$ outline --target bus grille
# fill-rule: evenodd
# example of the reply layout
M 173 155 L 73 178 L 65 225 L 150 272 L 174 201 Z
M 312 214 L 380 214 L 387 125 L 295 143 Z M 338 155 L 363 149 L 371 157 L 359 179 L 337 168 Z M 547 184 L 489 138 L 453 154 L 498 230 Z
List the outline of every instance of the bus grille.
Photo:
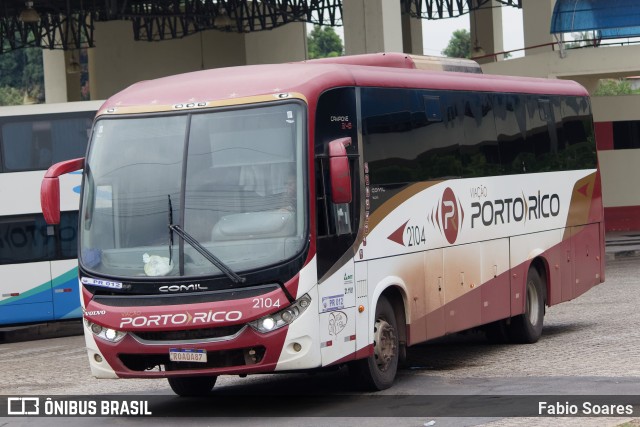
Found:
M 265 352 L 265 348 L 261 346 L 250 347 L 252 348 L 215 351 L 207 351 L 207 363 L 189 362 L 170 362 L 168 354 L 119 354 L 118 357 L 125 367 L 130 370 L 135 371 L 157 370 L 166 371 L 194 370 L 212 368 L 220 368 L 253 365 L 261 362 L 264 357 Z
M 180 342 L 192 340 L 216 340 L 234 336 L 240 332 L 240 331 L 245 325 L 239 324 L 241 325 L 236 325 L 221 327 L 171 331 L 138 331 L 131 334 L 143 340 L 149 342 Z

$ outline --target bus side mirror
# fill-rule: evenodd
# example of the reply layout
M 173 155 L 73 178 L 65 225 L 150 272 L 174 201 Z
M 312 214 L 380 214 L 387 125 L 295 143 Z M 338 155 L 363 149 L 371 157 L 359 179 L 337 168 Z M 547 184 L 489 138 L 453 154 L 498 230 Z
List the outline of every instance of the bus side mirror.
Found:
M 333 140 L 328 144 L 329 152 L 329 165 L 331 192 L 331 199 L 334 204 L 350 203 L 352 200 L 351 180 L 349 163 L 345 147 L 351 144 L 351 137 L 346 137 Z
M 84 158 L 76 159 L 65 161 L 52 165 L 47 171 L 41 184 L 41 192 L 40 197 L 41 203 L 41 207 L 46 223 L 50 225 L 56 225 L 60 223 L 60 193 L 59 176 L 71 172 L 84 169 Z

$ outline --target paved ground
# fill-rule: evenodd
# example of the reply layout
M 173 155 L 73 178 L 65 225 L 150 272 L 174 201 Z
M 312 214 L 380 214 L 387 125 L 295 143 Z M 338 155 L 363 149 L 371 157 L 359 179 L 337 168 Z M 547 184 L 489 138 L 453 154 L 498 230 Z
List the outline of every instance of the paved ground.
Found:
M 606 234 L 606 246 L 605 250 L 607 255 L 607 260 L 612 260 L 616 258 L 634 256 L 640 256 L 640 231 L 630 231 L 626 232 L 610 232 Z

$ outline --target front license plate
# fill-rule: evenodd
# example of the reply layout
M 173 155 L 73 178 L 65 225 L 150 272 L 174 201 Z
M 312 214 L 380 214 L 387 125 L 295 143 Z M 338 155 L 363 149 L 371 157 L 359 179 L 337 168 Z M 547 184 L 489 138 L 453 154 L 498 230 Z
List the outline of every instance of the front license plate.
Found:
M 183 349 L 171 348 L 169 351 L 170 361 L 177 362 L 194 362 L 207 363 L 207 354 L 205 350 L 197 349 Z

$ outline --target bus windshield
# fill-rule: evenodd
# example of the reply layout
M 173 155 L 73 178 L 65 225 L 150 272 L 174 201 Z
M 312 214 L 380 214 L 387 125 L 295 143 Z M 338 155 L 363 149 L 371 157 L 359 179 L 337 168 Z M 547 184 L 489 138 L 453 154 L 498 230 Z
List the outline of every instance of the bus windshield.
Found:
M 97 274 L 126 278 L 162 276 L 214 276 L 224 274 L 191 244 L 185 244 L 180 236 L 170 230 L 169 224 L 177 225 L 232 271 L 239 272 L 269 266 L 294 257 L 304 247 L 306 227 L 304 172 L 305 110 L 299 103 L 289 103 L 269 106 L 217 111 L 194 111 L 177 114 L 102 118 L 96 122 L 86 164 L 80 230 L 80 263 L 84 268 Z

